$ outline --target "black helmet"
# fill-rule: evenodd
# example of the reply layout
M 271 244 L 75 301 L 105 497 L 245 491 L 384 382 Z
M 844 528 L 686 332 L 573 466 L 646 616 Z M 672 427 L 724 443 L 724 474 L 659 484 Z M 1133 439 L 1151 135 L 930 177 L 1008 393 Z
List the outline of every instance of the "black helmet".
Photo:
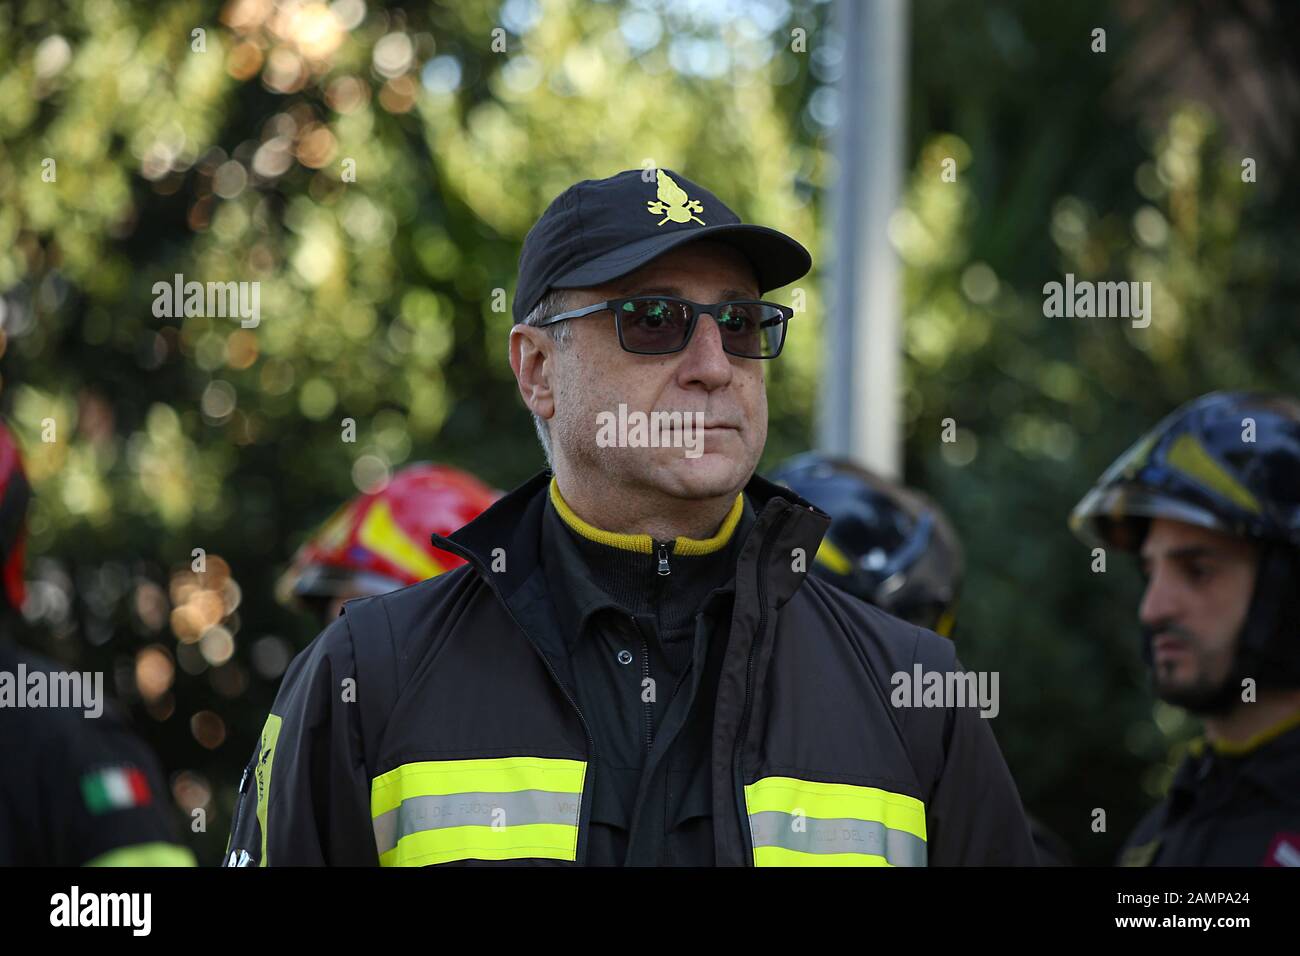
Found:
M 927 496 L 890 482 L 849 461 L 829 458 L 817 453 L 806 453 L 781 464 L 770 477 L 831 516 L 831 523 L 811 567 L 815 574 L 885 611 L 950 637 L 963 566 L 960 544 L 947 518 Z
M 1176 520 L 1259 542 L 1261 547 L 1255 592 L 1238 651 L 1238 666 L 1286 687 L 1300 684 L 1300 630 L 1295 607 L 1300 550 L 1300 404 L 1290 397 L 1265 393 L 1219 392 L 1203 396 L 1175 410 L 1115 461 L 1070 514 L 1070 528 L 1088 544 L 1137 551 L 1153 517 Z

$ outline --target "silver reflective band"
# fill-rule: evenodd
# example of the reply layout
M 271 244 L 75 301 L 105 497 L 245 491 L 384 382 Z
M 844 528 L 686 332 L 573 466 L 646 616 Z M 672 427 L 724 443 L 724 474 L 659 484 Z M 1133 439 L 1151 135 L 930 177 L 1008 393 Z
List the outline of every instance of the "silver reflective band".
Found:
M 763 811 L 749 815 L 754 847 L 772 846 L 794 851 L 817 854 L 854 853 L 881 856 L 894 866 L 927 866 L 927 843 L 913 834 L 887 827 L 882 823 L 849 818 L 829 819 L 805 817 L 777 811 Z
M 226 865 L 228 868 L 239 867 L 248 867 L 252 866 L 252 859 L 247 850 L 241 849 L 237 851 L 232 851 Z
M 556 824 L 577 826 L 580 806 L 580 794 L 553 792 L 533 789 L 508 792 L 469 792 L 444 795 L 408 797 L 396 808 L 373 819 L 377 851 L 381 855 L 396 847 L 399 840 L 413 833 L 460 826 L 490 826 L 503 827 L 533 824 Z

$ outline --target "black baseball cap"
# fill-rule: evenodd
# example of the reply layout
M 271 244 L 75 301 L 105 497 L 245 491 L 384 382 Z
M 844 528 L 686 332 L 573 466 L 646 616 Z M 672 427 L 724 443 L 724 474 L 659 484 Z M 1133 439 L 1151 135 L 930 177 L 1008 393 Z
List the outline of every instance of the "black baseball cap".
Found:
M 565 190 L 548 207 L 524 239 L 512 312 L 515 320 L 520 323 L 551 289 L 594 287 L 632 272 L 656 257 L 685 243 L 706 239 L 727 243 L 745 255 L 755 271 L 761 294 L 799 279 L 811 269 L 811 256 L 799 242 L 774 229 L 745 223 L 712 193 L 670 169 L 627 170 L 605 179 L 581 181 Z

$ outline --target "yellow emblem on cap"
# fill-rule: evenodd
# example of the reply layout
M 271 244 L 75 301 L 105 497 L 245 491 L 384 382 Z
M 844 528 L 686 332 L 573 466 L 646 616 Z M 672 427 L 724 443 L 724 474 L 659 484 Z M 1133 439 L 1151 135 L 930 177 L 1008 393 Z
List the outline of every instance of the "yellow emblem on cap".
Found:
M 704 211 L 700 200 L 689 200 L 685 191 L 662 169 L 656 169 L 657 187 L 657 201 L 647 201 L 648 212 L 665 217 L 656 224 L 660 226 L 669 221 L 684 223 L 694 221 L 702 225 L 706 224 L 693 214 Z

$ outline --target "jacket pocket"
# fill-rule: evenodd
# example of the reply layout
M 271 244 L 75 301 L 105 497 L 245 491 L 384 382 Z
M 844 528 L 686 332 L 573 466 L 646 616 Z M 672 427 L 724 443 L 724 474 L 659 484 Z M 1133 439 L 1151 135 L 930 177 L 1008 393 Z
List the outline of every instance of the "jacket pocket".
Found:
M 671 828 L 675 829 L 693 819 L 704 817 L 712 817 L 713 812 L 711 788 L 706 767 L 691 771 L 670 771 L 668 779 L 669 783 L 670 805 L 668 809 L 668 821 Z
M 592 792 L 591 822 L 626 833 L 630 830 L 632 811 L 641 774 L 640 768 L 631 769 L 611 766 L 605 763 L 599 763 L 597 773 L 602 782 Z

